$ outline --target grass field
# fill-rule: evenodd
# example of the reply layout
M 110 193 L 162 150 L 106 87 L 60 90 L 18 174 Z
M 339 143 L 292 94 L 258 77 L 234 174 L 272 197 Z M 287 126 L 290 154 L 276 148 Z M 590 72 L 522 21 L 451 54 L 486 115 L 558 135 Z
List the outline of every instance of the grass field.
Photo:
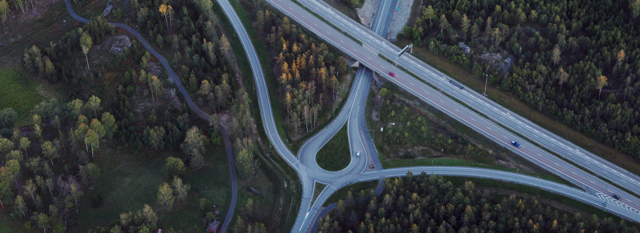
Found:
M 174 213 L 168 213 L 161 209 L 157 202 L 158 187 L 165 182 L 170 183 L 170 179 L 163 177 L 160 172 L 167 156 L 181 157 L 180 153 L 165 151 L 156 151 L 147 149 L 138 155 L 106 149 L 99 158 L 95 160 L 97 165 L 101 168 L 102 174 L 94 189 L 85 191 L 85 197 L 80 205 L 80 213 L 77 226 L 73 227 L 70 232 L 84 232 L 97 226 L 106 226 L 118 218 L 119 214 L 130 211 L 134 212 L 142 208 L 144 204 L 150 205 L 159 217 L 158 226 L 162 228 L 169 228 L 180 229 L 186 232 L 204 231 L 205 227 L 200 220 L 197 199 L 206 198 L 210 204 L 215 204 L 221 212 L 220 218 L 224 218 L 228 208 L 231 192 L 229 173 L 226 155 L 222 147 L 213 148 L 209 146 L 205 157 L 206 167 L 198 171 L 189 171 L 183 177 L 184 183 L 191 186 L 187 203 L 174 205 Z M 97 196 L 102 196 L 102 205 L 97 208 L 92 207 L 92 202 Z
M 347 126 L 345 125 L 318 151 L 316 158 L 318 165 L 322 168 L 331 171 L 338 171 L 343 169 L 347 167 L 350 162 L 351 157 L 350 154 L 350 150 L 348 142 Z
M 39 82 L 25 76 L 19 68 L 15 67 L 5 67 L 0 69 L 0 109 L 13 108 L 18 114 L 18 120 L 17 125 L 20 125 L 30 114 L 33 107 L 44 99 L 38 92 L 36 89 L 39 84 Z

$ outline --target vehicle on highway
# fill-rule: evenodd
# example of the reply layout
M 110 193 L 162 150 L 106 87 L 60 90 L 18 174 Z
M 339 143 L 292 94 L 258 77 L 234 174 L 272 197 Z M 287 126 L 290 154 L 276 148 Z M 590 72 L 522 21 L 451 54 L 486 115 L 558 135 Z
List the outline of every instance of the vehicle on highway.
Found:
M 389 72 L 389 75 L 393 77 L 395 77 L 395 74 L 393 72 Z
M 511 144 L 517 147 L 519 147 L 520 144 L 519 143 L 515 141 L 511 141 Z
M 356 154 L 358 158 L 360 156 L 360 152 L 358 152 Z
M 621 199 L 620 198 L 620 196 L 619 196 L 615 194 L 611 196 L 617 200 Z
M 456 82 L 452 81 L 454 80 L 449 80 L 449 84 L 450 83 L 455 86 L 462 90 L 463 88 L 464 90 L 464 86 L 461 85 Z

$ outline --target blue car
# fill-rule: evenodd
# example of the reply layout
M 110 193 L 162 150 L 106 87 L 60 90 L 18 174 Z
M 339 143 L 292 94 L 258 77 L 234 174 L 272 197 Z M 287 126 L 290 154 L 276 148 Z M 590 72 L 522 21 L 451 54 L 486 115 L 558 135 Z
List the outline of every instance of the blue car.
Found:
M 513 141 L 510 143 L 517 147 L 519 147 L 520 144 L 518 142 L 514 141 Z

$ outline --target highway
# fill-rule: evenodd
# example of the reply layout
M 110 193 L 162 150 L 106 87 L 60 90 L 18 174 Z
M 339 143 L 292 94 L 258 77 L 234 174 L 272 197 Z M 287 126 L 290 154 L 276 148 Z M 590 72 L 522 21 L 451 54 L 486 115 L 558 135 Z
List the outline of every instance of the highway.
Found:
M 486 169 L 446 167 L 421 167 L 401 168 L 371 171 L 365 171 L 368 157 L 363 155 L 359 157 L 355 156 L 355 151 L 362 151 L 366 153 L 367 141 L 361 134 L 365 132 L 358 120 L 363 113 L 362 101 L 366 101 L 366 96 L 371 80 L 366 78 L 365 69 L 360 69 L 356 75 L 347 102 L 336 118 L 324 129 L 304 144 L 297 157 L 289 150 L 278 134 L 272 111 L 265 78 L 257 55 L 250 39 L 241 21 L 227 0 L 219 0 L 218 2 L 229 19 L 241 42 L 250 63 L 257 89 L 258 101 L 264 128 L 268 138 L 280 156 L 297 172 L 302 184 L 302 199 L 298 216 L 291 232 L 305 232 L 311 223 L 311 219 L 330 195 L 338 189 L 352 183 L 404 175 L 410 168 L 416 174 L 422 171 L 445 175 L 455 175 L 494 179 L 530 185 L 561 194 L 612 212 L 625 218 L 640 222 L 640 216 L 623 204 L 631 198 L 635 202 L 635 198 L 588 174 L 528 143 L 481 116 L 446 97 L 441 93 L 422 83 L 368 51 L 305 11 L 288 1 L 268 0 L 274 6 L 320 37 L 358 60 L 373 71 L 384 75 L 391 70 L 398 75 L 390 81 L 426 102 L 465 124 L 515 152 L 566 179 L 583 187 L 589 186 L 588 192 L 537 178 L 505 172 Z M 347 168 L 336 172 L 325 171 L 318 166 L 315 160 L 315 154 L 344 124 L 348 120 L 351 161 Z M 191 99 L 175 74 L 167 64 L 165 68 L 181 91 L 196 114 L 200 115 L 192 103 Z M 315 182 L 325 183 L 327 186 L 312 205 L 311 201 Z M 142 41 L 146 49 L 155 52 L 136 31 L 127 26 L 123 26 Z M 507 136 L 523 142 L 520 148 L 511 147 L 508 143 L 511 139 L 501 139 Z M 607 191 L 618 193 L 623 197 L 623 203 L 608 197 Z M 165 65 L 166 61 L 158 53 L 153 53 Z M 66 1 L 71 14 L 69 0 Z
M 429 86 L 417 80 L 403 71 L 391 65 L 366 49 L 361 49 L 359 45 L 292 2 L 287 0 L 268 0 L 269 3 L 310 31 L 350 56 L 356 59 L 369 68 L 380 74 L 386 75 L 390 70 L 397 74 L 394 78 L 387 76 L 390 81 L 417 97 L 464 124 L 486 136 L 490 139 L 528 160 L 571 182 L 580 187 L 584 187 L 595 195 L 609 195 L 617 194 L 622 197 L 621 201 L 632 211 L 637 212 L 639 200 L 635 197 L 562 160 L 540 148 L 528 142 L 475 112 L 452 100 L 445 95 Z M 510 145 L 511 140 L 521 142 L 521 146 L 517 148 Z M 437 77 L 449 85 L 448 79 L 443 76 Z M 469 93 L 464 89 L 462 93 Z
M 542 146 L 560 156 L 606 179 L 635 193 L 640 195 L 640 177 L 598 156 L 593 154 L 529 121 L 525 118 L 520 116 L 461 84 L 463 89 L 454 86 L 447 81 L 451 78 L 409 54 L 405 54 L 398 61 L 398 65 L 404 68 L 424 81 L 434 86 L 448 95 L 458 100 L 508 129 L 525 137 L 530 141 Z M 321 0 L 300 0 L 299 3 L 316 13 L 335 26 L 340 28 L 351 36 L 368 45 L 387 58 L 394 60 L 401 49 L 389 42 L 381 36 L 339 12 Z M 287 1 L 282 1 L 291 5 L 296 5 Z

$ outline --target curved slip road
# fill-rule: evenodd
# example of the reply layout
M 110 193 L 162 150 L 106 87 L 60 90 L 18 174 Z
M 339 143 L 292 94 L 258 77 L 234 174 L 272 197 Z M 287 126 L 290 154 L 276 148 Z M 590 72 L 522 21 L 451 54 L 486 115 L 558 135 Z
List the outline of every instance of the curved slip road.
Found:
M 399 65 L 440 90 L 479 112 L 512 131 L 524 136 L 529 140 L 582 167 L 610 181 L 635 193 L 640 195 L 640 177 L 600 157 L 589 152 L 533 123 L 461 84 L 455 84 L 463 88 L 463 90 L 448 82 L 451 78 L 428 65 L 410 54 L 405 54 L 398 61 Z M 342 29 L 351 36 L 370 46 L 377 52 L 392 60 L 396 58 L 396 54 L 402 49 L 386 41 L 385 37 L 373 32 L 334 9 L 323 1 L 317 0 L 300 0 L 299 2 L 325 19 L 332 24 Z M 288 1 L 284 1 L 288 5 L 296 5 Z M 611 196 L 614 192 L 604 192 Z M 637 201 L 634 205 L 640 205 Z
M 127 25 L 119 23 L 109 23 L 112 25 L 126 30 L 135 36 L 148 51 L 159 60 L 167 72 L 173 83 L 174 82 L 189 106 L 196 115 L 207 121 L 209 120 L 209 115 L 204 112 L 194 103 L 181 82 L 179 78 L 172 69 L 164 57 L 158 53 L 140 33 L 131 27 Z M 224 141 L 225 141 L 226 151 L 229 163 L 232 188 L 232 194 L 230 206 L 223 224 L 221 232 L 225 232 L 233 216 L 237 200 L 237 180 L 234 160 L 229 137 L 223 125 L 220 130 Z M 75 13 L 72 7 L 70 0 L 65 0 L 66 9 L 73 18 L 83 23 L 88 23 L 91 21 L 84 18 Z
M 249 59 L 256 84 L 259 100 L 259 105 L 266 134 L 282 158 L 290 164 L 300 177 L 303 188 L 303 195 L 299 213 L 293 228 L 291 232 L 302 232 L 307 230 L 311 221 L 307 221 L 317 210 L 330 194 L 339 188 L 352 183 L 380 178 L 386 176 L 398 176 L 404 173 L 409 169 L 416 170 L 421 168 L 414 168 L 392 169 L 380 171 L 363 173 L 364 167 L 359 168 L 354 166 L 339 172 L 332 173 L 332 177 L 327 177 L 330 181 L 321 176 L 319 181 L 328 181 L 327 186 L 310 209 L 308 207 L 312 197 L 316 174 L 312 174 L 305 164 L 300 162 L 288 149 L 278 134 L 273 115 L 265 79 L 256 52 L 248 35 L 237 15 L 227 0 L 219 0 L 218 2 L 231 22 L 242 43 L 244 49 Z M 569 190 L 562 190 L 558 189 L 560 194 L 575 198 L 583 202 L 594 205 L 598 204 L 593 195 L 588 194 L 577 189 Z M 638 216 L 617 205 L 606 205 L 597 207 L 606 209 L 622 216 L 628 216 L 636 222 Z M 478 177 L 509 181 L 514 179 L 508 177 L 508 173 L 490 170 Z M 530 177 L 533 181 L 524 184 L 544 187 L 548 190 L 555 190 L 556 183 Z M 473 174 L 460 169 L 456 174 L 473 176 Z M 435 102 L 423 95 L 420 95 L 422 99 L 433 105 Z M 602 203 L 619 204 L 614 201 L 605 198 Z M 300 158 L 309 160 L 307 153 L 300 153 Z M 526 176 L 516 174 L 516 183 L 521 177 L 524 182 Z M 372 67 L 370 61 L 354 56 L 364 61 L 365 65 Z M 417 95 L 417 90 L 409 89 L 411 93 Z M 320 35 L 316 29 L 310 28 L 312 32 Z M 406 85 L 396 82 L 400 86 L 408 89 Z M 380 69 L 376 67 L 375 72 L 382 73 Z M 407 75 L 396 69 L 399 75 Z M 353 86 L 359 87 L 357 79 Z M 442 169 L 449 170 L 449 168 L 436 168 L 432 169 Z M 346 50 L 351 55 L 355 52 Z M 326 170 L 317 172 L 324 174 Z M 320 36 L 328 41 L 327 37 Z M 349 138 L 350 142 L 356 141 Z M 355 143 L 351 148 L 359 144 Z M 474 169 L 472 168 L 459 168 L 463 169 Z M 338 128 L 341 124 L 336 124 Z M 423 168 L 428 170 L 428 166 Z M 347 49 L 337 46 L 341 49 Z M 344 109 L 340 111 L 348 111 Z
M 397 74 L 394 78 L 389 77 L 390 81 L 457 120 L 528 160 L 575 184 L 580 187 L 588 187 L 589 192 L 604 199 L 608 195 L 618 194 L 621 198 L 622 204 L 631 211 L 638 213 L 640 201 L 635 197 L 600 179 L 568 163 L 532 144 L 525 141 L 521 138 L 480 115 L 472 111 L 438 91 L 412 77 L 400 69 L 393 66 L 369 51 L 351 40 L 292 2 L 285 0 L 266 0 L 273 6 L 312 32 L 371 69 L 380 74 L 386 75 L 390 70 Z M 520 141 L 522 146 L 517 148 L 510 145 L 511 140 Z M 439 77 L 444 80 L 448 83 L 447 79 Z

